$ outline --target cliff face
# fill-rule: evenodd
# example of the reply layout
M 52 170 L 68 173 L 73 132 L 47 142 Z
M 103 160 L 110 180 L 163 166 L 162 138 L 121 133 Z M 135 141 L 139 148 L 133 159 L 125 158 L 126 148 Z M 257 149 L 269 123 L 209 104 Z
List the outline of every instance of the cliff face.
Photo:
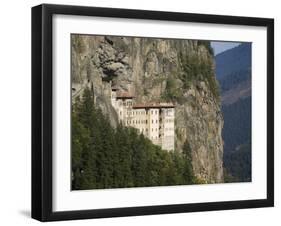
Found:
M 185 141 L 187 141 L 192 151 L 192 159 L 195 176 L 208 183 L 223 182 L 223 170 L 222 166 L 223 144 L 221 133 L 223 125 L 222 115 L 220 109 L 220 99 L 217 94 L 213 63 L 213 56 L 208 49 L 208 44 L 192 40 L 179 40 L 101 36 L 90 36 L 72 35 L 72 93 L 73 97 L 79 96 L 85 87 L 93 87 L 96 99 L 96 103 L 110 119 L 113 126 L 117 125 L 117 115 L 110 103 L 110 83 L 117 85 L 123 90 L 135 94 L 137 103 L 158 102 L 174 102 L 176 111 L 175 131 L 176 135 L 175 148 L 180 151 Z

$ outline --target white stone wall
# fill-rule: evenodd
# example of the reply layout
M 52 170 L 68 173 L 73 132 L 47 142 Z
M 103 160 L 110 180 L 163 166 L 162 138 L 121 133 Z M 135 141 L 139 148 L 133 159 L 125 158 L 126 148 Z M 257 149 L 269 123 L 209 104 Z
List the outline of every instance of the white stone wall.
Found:
M 111 97 L 111 102 L 117 113 L 118 114 L 119 122 L 121 122 L 126 126 L 130 126 L 136 128 L 139 132 L 144 134 L 148 138 L 155 144 L 160 146 L 164 149 L 169 151 L 174 149 L 174 130 L 175 132 L 174 123 L 174 108 L 161 107 L 141 108 L 133 108 L 133 100 L 130 98 L 116 98 L 116 92 L 112 90 Z
M 157 108 L 150 108 L 148 112 L 149 112 L 149 137 L 152 141 L 154 144 L 161 145 L 161 142 L 159 142 L 159 109 Z
M 132 103 L 133 105 L 132 99 L 124 99 L 122 100 L 123 104 L 123 107 L 124 111 L 123 109 L 124 113 L 123 122 L 125 126 L 129 126 L 130 125 L 129 123 L 132 118 Z
M 119 99 L 115 102 L 117 102 L 116 104 L 116 108 L 119 120 L 119 122 L 123 122 L 124 120 L 124 110 L 123 103 L 122 99 Z
M 116 92 L 117 91 L 113 90 L 111 92 L 111 100 L 112 106 L 116 109 L 117 106 L 115 105 L 117 104 L 116 97 Z
M 146 111 L 145 109 L 132 109 L 132 117 L 129 121 L 128 126 L 131 126 L 138 129 L 140 133 L 142 133 L 148 137 L 148 123 Z
M 175 132 L 174 123 L 174 108 L 164 108 L 162 112 L 162 126 L 163 130 L 162 135 L 162 148 L 166 150 L 174 150 L 174 130 Z

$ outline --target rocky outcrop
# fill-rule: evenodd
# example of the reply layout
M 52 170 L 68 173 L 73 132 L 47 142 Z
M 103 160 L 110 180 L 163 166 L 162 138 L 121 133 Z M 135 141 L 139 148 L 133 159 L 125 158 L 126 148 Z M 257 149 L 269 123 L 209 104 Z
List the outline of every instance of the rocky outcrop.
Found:
M 223 182 L 223 170 L 222 166 L 223 144 L 221 133 L 223 122 L 220 106 L 220 100 L 214 90 L 216 83 L 214 72 L 213 56 L 209 51 L 206 45 L 193 40 L 179 40 L 144 38 L 101 36 L 90 36 L 72 35 L 72 85 L 73 97 L 79 96 L 85 87 L 93 87 L 96 99 L 96 103 L 110 119 L 113 126 L 117 125 L 117 115 L 110 103 L 110 84 L 119 86 L 123 90 L 134 94 L 138 103 L 166 101 L 172 101 L 176 107 L 176 119 L 175 123 L 176 133 L 176 149 L 181 150 L 185 141 L 189 142 L 192 152 L 192 159 L 194 171 L 197 177 L 208 183 Z

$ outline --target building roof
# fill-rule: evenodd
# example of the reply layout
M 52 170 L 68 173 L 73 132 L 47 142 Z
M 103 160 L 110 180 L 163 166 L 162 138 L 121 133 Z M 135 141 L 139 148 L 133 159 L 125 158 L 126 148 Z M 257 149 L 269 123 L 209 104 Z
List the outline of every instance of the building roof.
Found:
M 117 92 L 116 98 L 123 99 L 130 99 L 134 98 L 134 96 L 128 92 L 123 92 L 125 91 L 121 92 Z
M 146 104 L 137 104 L 133 105 L 133 108 L 173 108 L 176 106 L 172 103 L 148 103 Z

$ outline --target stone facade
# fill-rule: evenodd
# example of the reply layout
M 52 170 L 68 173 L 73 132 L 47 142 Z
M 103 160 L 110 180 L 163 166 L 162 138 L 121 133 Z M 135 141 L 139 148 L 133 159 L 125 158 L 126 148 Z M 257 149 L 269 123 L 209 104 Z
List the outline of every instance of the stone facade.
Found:
M 173 104 L 169 103 L 160 103 L 138 104 L 134 104 L 134 96 L 127 92 L 120 92 L 118 88 L 112 86 L 111 93 L 111 103 L 118 115 L 119 122 L 123 123 L 124 126 L 130 126 L 136 128 L 141 133 L 148 138 L 153 142 L 153 144 L 161 146 L 162 149 L 170 151 L 175 149 L 175 144 L 175 129 L 174 125 L 175 113 L 175 108 Z

